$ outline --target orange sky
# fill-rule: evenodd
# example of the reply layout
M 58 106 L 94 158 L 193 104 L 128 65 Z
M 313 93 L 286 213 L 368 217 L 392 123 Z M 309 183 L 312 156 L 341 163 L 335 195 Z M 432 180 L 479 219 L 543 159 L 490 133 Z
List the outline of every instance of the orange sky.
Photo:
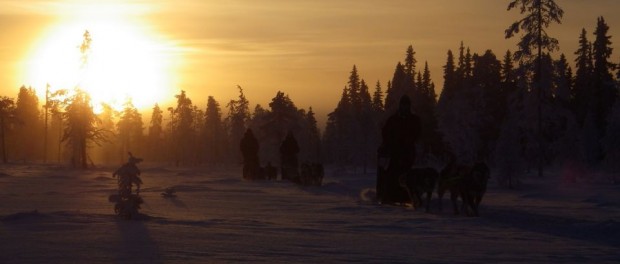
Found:
M 19 86 L 25 84 L 44 89 L 31 79 L 33 52 L 42 45 L 42 36 L 58 31 L 59 25 L 72 25 L 79 42 L 80 32 L 91 27 L 92 41 L 130 43 L 127 39 L 100 40 L 109 33 L 93 31 L 95 20 L 116 22 L 139 33 L 142 38 L 155 43 L 146 55 L 165 58 L 157 68 L 159 72 L 144 72 L 145 76 L 166 75 L 159 84 L 163 97 L 169 98 L 183 88 L 199 107 L 204 108 L 207 96 L 212 95 L 224 106 L 227 101 L 237 96 L 236 84 L 241 85 L 252 105 L 259 103 L 265 107 L 278 90 L 288 93 L 299 108 L 313 106 L 321 121 L 335 107 L 353 64 L 357 65 L 361 75 L 373 88 L 378 79 L 384 85 L 391 77 L 397 62 L 403 59 L 407 45 L 413 45 L 421 70 L 425 60 L 429 62 L 433 79 L 440 89 L 442 81 L 442 69 L 448 49 L 456 50 L 461 40 L 475 52 L 481 53 L 491 48 L 499 58 L 509 49 L 514 50 L 516 40 L 504 40 L 503 31 L 520 16 L 515 10 L 506 12 L 508 1 L 492 0 L 400 0 L 380 1 L 358 0 L 325 0 L 303 1 L 277 0 L 224 0 L 218 1 L 200 0 L 184 1 L 144 0 L 127 4 L 122 1 L 108 1 L 102 6 L 98 1 L 0 0 L 0 95 L 15 96 Z M 614 50 L 612 61 L 620 63 L 620 50 L 617 43 L 620 31 L 619 0 L 556 0 L 565 12 L 563 24 L 550 27 L 549 34 L 559 39 L 561 50 L 572 60 L 580 30 L 585 27 L 592 41 L 597 16 L 604 16 L 610 28 Z M 128 48 L 128 52 L 118 64 L 127 66 L 130 72 L 140 64 L 133 61 L 144 57 L 133 57 L 137 52 Z M 75 40 L 67 41 L 67 47 L 75 47 L 80 43 Z M 148 86 L 139 91 L 146 94 L 154 93 Z

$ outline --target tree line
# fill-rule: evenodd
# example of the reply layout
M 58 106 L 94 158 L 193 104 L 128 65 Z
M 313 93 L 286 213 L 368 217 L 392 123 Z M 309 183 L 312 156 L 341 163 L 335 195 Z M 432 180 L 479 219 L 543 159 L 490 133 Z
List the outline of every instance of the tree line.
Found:
M 380 143 L 380 130 L 387 117 L 394 112 L 402 95 L 408 95 L 412 101 L 412 111 L 420 117 L 422 129 L 417 150 L 417 164 L 426 164 L 444 160 L 449 154 L 464 162 L 485 160 L 507 175 L 541 165 L 566 164 L 573 166 L 605 166 L 616 169 L 620 143 L 614 136 L 620 132 L 620 107 L 618 96 L 620 74 L 612 60 L 611 38 L 608 34 L 609 27 L 602 16 L 597 19 L 592 42 L 585 27 L 576 40 L 579 44 L 573 65 L 563 53 L 556 58 L 552 54 L 560 44 L 541 29 L 562 17 L 559 7 L 542 8 L 542 4 L 554 4 L 551 0 L 530 2 L 518 0 L 511 3 L 509 9 L 522 7 L 521 12 L 529 15 L 509 27 L 505 37 L 511 37 L 521 30 L 526 31 L 514 52 L 507 50 L 500 60 L 491 49 L 476 53 L 462 42 L 455 52 L 448 50 L 443 68 L 443 86 L 438 97 L 427 62 L 419 68 L 413 45 L 407 47 L 403 61 L 396 63 L 393 77 L 383 86 L 380 80 L 373 85 L 365 81 L 354 64 L 336 107 L 328 116 L 324 132 L 320 133 L 313 109 L 299 109 L 285 92 L 278 91 L 266 108 L 258 104 L 250 111 L 250 103 L 239 85 L 239 96 L 223 106 L 212 96 L 208 96 L 206 108 L 201 108 L 194 104 L 184 90 L 176 95 L 176 105 L 163 109 L 157 103 L 153 106 L 149 125 L 143 123 L 141 114 L 128 99 L 120 112 L 104 104 L 100 113 L 94 114 L 88 94 L 80 90 L 61 90 L 51 94 L 42 109 L 33 88 L 21 87 L 16 100 L 3 96 L 0 100 L 0 128 L 3 160 L 39 160 L 69 162 L 77 167 L 87 167 L 97 161 L 104 163 L 117 163 L 125 160 L 127 151 L 141 154 L 147 161 L 166 162 L 177 165 L 228 164 L 240 162 L 239 142 L 246 129 L 251 127 L 260 143 L 260 157 L 263 162 L 279 163 L 278 148 L 288 132 L 294 133 L 300 145 L 300 161 L 350 165 L 367 169 L 376 164 L 376 152 Z
M 175 96 L 176 105 L 163 110 L 157 103 L 152 107 L 150 124 L 144 124 L 142 115 L 129 99 L 125 102 L 122 110 L 117 111 L 109 105 L 103 103 L 101 113 L 94 113 L 88 93 L 79 89 L 58 91 L 49 95 L 48 102 L 41 107 L 34 88 L 21 87 L 16 101 L 4 95 L 0 101 L 0 132 L 3 160 L 68 162 L 75 167 L 86 168 L 96 163 L 113 164 L 125 162 L 129 151 L 140 155 L 147 160 L 185 166 L 207 164 L 212 165 L 235 164 L 240 162 L 239 143 L 246 129 L 252 128 L 261 143 L 260 154 L 265 162 L 279 163 L 278 148 L 285 135 L 290 131 L 294 133 L 300 142 L 301 148 L 300 159 L 309 162 L 320 162 L 320 134 L 314 112 L 311 107 L 307 110 L 298 108 L 286 93 L 278 91 L 266 109 L 259 104 L 251 111 L 242 87 L 238 86 L 239 97 L 228 102 L 223 110 L 219 102 L 212 96 L 208 97 L 206 108 L 202 109 L 194 104 L 184 90 Z M 227 110 L 227 116 L 222 112 Z
M 405 53 L 404 62 L 397 62 L 392 79 L 387 82 L 385 91 L 378 80 L 372 95 L 367 84 L 354 65 L 337 107 L 329 114 L 323 138 L 324 156 L 325 161 L 363 166 L 376 162 L 376 149 L 380 142 L 380 129 L 388 116 L 394 113 L 399 98 L 406 93 L 412 100 L 412 111 L 421 118 L 422 128 L 416 163 L 423 165 L 444 160 L 451 154 L 460 162 L 486 161 L 496 167 L 508 185 L 512 184 L 511 176 L 539 166 L 560 165 L 576 170 L 602 166 L 619 170 L 616 160 L 620 157 L 620 143 L 616 136 L 620 131 L 620 105 L 618 97 L 620 86 L 620 73 L 611 59 L 612 52 L 609 28 L 603 17 L 598 17 L 591 42 L 584 28 L 578 38 L 579 45 L 573 67 L 564 54 L 554 58 L 551 54 L 560 44 L 548 38 L 546 48 L 536 57 L 536 37 L 529 36 L 531 43 L 520 43 L 517 52 L 507 51 L 500 59 L 491 49 L 480 53 L 473 52 L 461 42 L 456 53 L 448 49 L 443 71 L 443 88 L 438 98 L 426 61 L 422 70 L 417 69 L 414 49 L 410 45 Z

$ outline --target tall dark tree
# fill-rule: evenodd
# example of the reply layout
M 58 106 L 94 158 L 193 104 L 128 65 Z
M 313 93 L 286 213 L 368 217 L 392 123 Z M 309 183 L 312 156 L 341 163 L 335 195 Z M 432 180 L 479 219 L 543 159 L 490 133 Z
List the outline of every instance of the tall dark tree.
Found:
M 501 128 L 501 124 L 505 117 L 506 111 L 507 94 L 503 93 L 501 86 L 501 63 L 491 50 L 487 50 L 482 56 L 475 56 L 472 80 L 474 92 L 474 97 L 472 98 L 474 109 L 478 113 L 479 127 L 479 132 L 482 144 L 478 153 L 478 159 L 488 159 L 494 147 L 494 142 L 498 139 Z
M 348 90 L 348 86 L 345 86 L 340 99 L 334 111 L 328 114 L 328 118 L 324 135 L 323 136 L 324 157 L 326 161 L 341 164 L 345 164 L 350 162 L 351 160 L 350 154 L 348 150 L 352 149 L 352 140 L 350 136 L 352 132 L 352 127 L 355 121 L 354 110 Z
M 564 54 L 561 54 L 560 59 L 554 63 L 554 68 L 556 73 L 554 81 L 554 88 L 553 97 L 557 100 L 559 104 L 566 108 L 570 109 L 571 95 L 571 90 L 573 81 L 573 77 L 572 70 Z
M 94 147 L 93 156 L 96 157 L 99 162 L 106 164 L 117 164 L 119 160 L 118 153 L 118 142 L 111 141 L 106 144 L 102 144 Z M 119 114 L 111 105 L 102 102 L 101 107 L 101 111 L 97 115 L 99 122 L 98 126 L 102 129 L 106 131 L 117 131 L 117 128 L 115 120 Z M 110 136 L 118 136 L 114 133 L 110 133 Z
M 15 115 L 17 122 L 14 133 L 15 147 L 15 158 L 23 160 L 34 160 L 41 157 L 42 145 L 41 139 L 43 139 L 41 119 L 40 121 L 39 102 L 34 88 L 22 86 L 19 90 L 16 102 Z
M 355 163 L 361 165 L 365 174 L 368 167 L 372 162 L 374 160 L 375 150 L 380 143 L 377 124 L 375 117 L 372 100 L 370 95 L 369 88 L 362 78 L 360 92 L 361 104 L 355 113 L 357 122 L 356 131 L 357 138 L 354 144 L 357 150 L 352 150 L 358 155 L 352 155 L 356 158 Z
M 576 55 L 575 62 L 576 69 L 574 87 L 571 92 L 573 109 L 580 124 L 583 124 L 585 118 L 588 111 L 588 102 L 590 101 L 591 95 L 590 91 L 592 88 L 592 72 L 594 67 L 592 63 L 592 51 L 591 44 L 587 38 L 587 33 L 585 29 L 583 29 L 579 37 L 579 48 L 574 54 Z
M 609 28 L 602 16 L 597 19 L 597 26 L 594 33 L 595 39 L 592 45 L 593 63 L 594 67 L 592 73 L 592 96 L 589 105 L 589 113 L 593 120 L 596 138 L 590 143 L 598 145 L 594 154 L 595 161 L 601 161 L 604 157 L 603 149 L 600 145 L 600 139 L 604 137 L 607 129 L 607 120 L 609 115 L 618 95 L 618 91 L 616 89 L 612 72 L 615 68 L 615 65 L 609 61 L 613 50 L 611 47 L 611 36 L 607 36 Z
M 417 60 L 415 58 L 415 53 L 412 46 L 409 46 L 406 53 L 404 66 L 401 62 L 398 62 L 391 82 L 386 94 L 385 103 L 385 107 L 386 113 L 391 113 L 395 111 L 398 106 L 398 102 L 403 95 L 407 94 L 414 100 L 414 90 L 416 85 L 415 81 L 416 67 Z
M 423 154 L 421 157 L 423 158 L 430 154 L 437 156 L 443 149 L 441 139 L 438 130 L 438 121 L 436 115 L 437 97 L 434 84 L 431 79 L 429 67 L 427 61 L 422 73 L 418 72 L 416 85 L 412 97 L 413 102 L 412 107 L 415 113 L 420 117 L 421 127 L 419 143 L 422 147 L 418 148 Z
M 321 162 L 321 135 L 319 130 L 317 121 L 312 107 L 310 107 L 307 112 L 303 118 L 304 127 L 301 134 L 304 138 L 301 143 L 307 142 L 305 149 L 302 149 L 302 157 L 304 161 L 309 162 Z
M 443 88 L 439 97 L 437 105 L 437 111 L 439 119 L 439 122 L 438 126 L 443 126 L 441 116 L 443 113 L 447 113 L 450 106 L 450 102 L 455 95 L 457 87 L 457 79 L 456 68 L 452 51 L 448 49 L 447 55 L 447 59 L 446 63 L 443 68 L 445 73 L 443 74 L 444 80 Z
M 406 54 L 404 66 L 405 73 L 410 76 L 414 76 L 416 72 L 416 66 L 417 60 L 415 57 L 415 52 L 412 46 L 413 45 L 409 45 L 407 49 Z
M 94 113 L 91 104 L 90 97 L 84 90 L 76 89 L 74 95 L 68 98 L 65 103 L 66 107 L 65 113 L 66 125 L 63 135 L 62 141 L 65 142 L 71 151 L 71 163 L 73 167 L 86 169 L 90 158 L 88 154 L 88 149 L 91 145 L 90 143 L 100 144 L 105 141 L 109 140 L 109 132 L 98 126 L 99 121 Z
M 2 146 L 2 155 L 3 163 L 8 163 L 6 140 L 6 136 L 8 131 L 15 119 L 15 104 L 14 100 L 10 98 L 5 96 L 1 96 L 0 99 L 0 143 Z
M 143 127 L 142 116 L 134 105 L 131 99 L 126 99 L 128 100 L 124 103 L 124 107 L 120 114 L 120 118 L 117 126 L 119 145 L 119 159 L 122 163 L 126 158 L 127 152 L 141 153 L 140 145 L 141 145 Z
M 362 101 L 361 103 L 362 98 L 361 97 L 362 95 L 360 90 L 361 88 L 361 80 L 357 70 L 357 66 L 353 65 L 353 69 L 350 73 L 348 84 L 348 91 L 351 98 L 352 103 L 355 108 L 358 109 L 361 107 Z
M 508 10 L 518 8 L 521 14 L 526 14 L 525 17 L 513 23 L 505 32 L 505 38 L 511 38 L 516 34 L 523 30 L 524 32 L 518 44 L 518 49 L 515 53 L 515 58 L 520 61 L 526 61 L 531 62 L 535 49 L 537 53 L 536 57 L 538 62 L 536 66 L 536 73 L 534 82 L 537 92 L 538 117 L 539 153 L 544 153 L 542 137 L 542 101 L 544 87 L 541 86 L 543 52 L 546 50 L 551 52 L 560 48 L 557 39 L 550 37 L 545 30 L 552 22 L 560 23 L 564 12 L 553 0 L 514 0 L 509 3 Z M 538 157 L 538 173 L 542 178 L 543 172 L 543 157 Z
M 243 92 L 243 88 L 238 85 L 237 87 L 239 91 L 239 96 L 237 100 L 231 100 L 227 105 L 228 111 L 228 115 L 226 119 L 227 126 L 228 128 L 229 142 L 233 143 L 236 142 L 240 142 L 241 139 L 246 130 L 248 121 L 250 119 L 249 102 L 246 98 Z M 236 153 L 232 155 L 236 161 L 241 161 L 241 157 L 235 147 L 234 152 L 229 153 Z
M 148 156 L 150 160 L 157 161 L 162 161 L 162 148 L 164 137 L 163 116 L 163 112 L 157 103 L 156 103 L 153 108 L 151 116 L 150 125 L 148 129 L 147 144 Z
M 374 92 L 372 98 L 372 105 L 373 109 L 377 112 L 383 112 L 384 108 L 383 93 L 380 81 L 377 81 Z
M 192 152 L 194 144 L 193 140 L 195 135 L 194 126 L 194 115 L 193 111 L 194 109 L 191 100 L 182 89 L 181 93 L 174 96 L 177 100 L 177 106 L 173 109 L 174 115 L 174 129 L 172 133 L 173 143 L 176 147 L 175 155 L 176 154 L 175 160 L 176 164 L 184 163 L 186 164 L 193 161 L 193 153 Z
M 205 113 L 205 136 L 206 158 L 207 164 L 214 165 L 220 164 L 224 162 L 226 157 L 226 150 L 227 140 L 225 128 L 222 118 L 222 115 L 220 106 L 213 96 L 209 96 Z

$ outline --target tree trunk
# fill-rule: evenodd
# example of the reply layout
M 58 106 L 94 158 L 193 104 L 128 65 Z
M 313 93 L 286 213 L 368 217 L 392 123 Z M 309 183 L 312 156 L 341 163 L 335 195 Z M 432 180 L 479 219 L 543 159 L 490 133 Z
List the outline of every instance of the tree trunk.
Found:
M 542 1 L 538 1 L 538 52 L 537 73 L 537 77 L 535 81 L 538 87 L 538 105 L 537 109 L 538 129 L 538 146 L 539 150 L 538 161 L 538 176 L 543 177 L 544 150 L 543 144 L 542 121 L 542 103 L 543 89 L 541 79 L 542 81 Z
M 3 163 L 7 163 L 6 151 L 5 140 L 5 131 L 4 118 L 2 117 L 0 117 L 0 130 L 1 136 L 0 134 L 2 146 L 2 151 Z

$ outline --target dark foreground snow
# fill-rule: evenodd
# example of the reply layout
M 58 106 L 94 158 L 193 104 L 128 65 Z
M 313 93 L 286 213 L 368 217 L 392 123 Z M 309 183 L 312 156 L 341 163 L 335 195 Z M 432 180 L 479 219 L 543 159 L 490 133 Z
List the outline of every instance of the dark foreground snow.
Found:
M 377 205 L 372 202 L 375 175 L 362 176 L 328 170 L 324 187 L 299 187 L 287 182 L 250 182 L 241 180 L 240 168 L 224 170 L 182 169 L 142 166 L 144 204 L 141 219 L 134 221 L 119 220 L 113 214 L 113 204 L 108 202 L 108 195 L 115 193 L 116 180 L 111 177 L 112 168 L 106 170 L 74 171 L 52 165 L 8 165 L 0 168 L 0 263 L 211 263 L 215 262 L 312 263 L 360 262 L 377 263 L 505 263 L 509 262 L 530 263 L 593 263 L 620 263 L 620 187 L 599 180 L 574 184 L 562 183 L 559 176 L 552 175 L 542 180 L 527 179 L 521 190 L 513 191 L 497 188 L 493 181 L 481 207 L 481 218 L 453 216 L 448 199 L 444 196 L 444 212 L 437 212 L 435 197 L 433 211 L 429 214 L 409 208 Z M 167 187 L 176 187 L 178 198 L 166 199 L 159 194 Z

